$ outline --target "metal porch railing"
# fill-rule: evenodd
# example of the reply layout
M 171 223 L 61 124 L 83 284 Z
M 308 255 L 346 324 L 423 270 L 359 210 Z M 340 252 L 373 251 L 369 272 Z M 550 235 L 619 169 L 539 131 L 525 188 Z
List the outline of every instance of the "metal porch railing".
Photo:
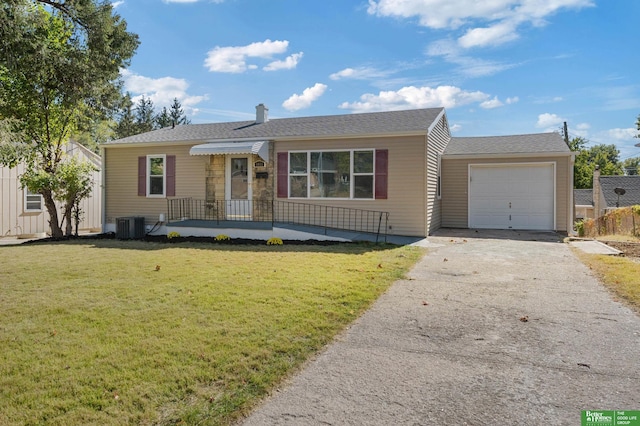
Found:
M 317 227 L 322 228 L 325 234 L 329 229 L 376 234 L 376 243 L 381 236 L 386 240 L 389 216 L 388 212 L 339 207 L 315 204 L 273 200 L 225 200 L 209 201 L 190 198 L 168 199 L 168 221 L 201 220 L 214 221 L 218 224 L 231 221 L 248 222 L 271 222 L 272 226 L 276 223 Z

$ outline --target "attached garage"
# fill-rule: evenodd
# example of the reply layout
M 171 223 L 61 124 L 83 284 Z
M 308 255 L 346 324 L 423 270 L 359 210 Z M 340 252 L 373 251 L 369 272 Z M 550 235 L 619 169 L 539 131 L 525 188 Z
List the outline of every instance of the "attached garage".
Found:
M 442 207 L 442 227 L 529 230 L 546 230 L 567 231 L 571 229 L 573 213 L 573 154 L 558 133 L 545 133 L 541 134 L 487 137 L 452 138 L 442 157 L 441 181 Z
M 469 228 L 506 229 L 555 230 L 555 163 L 522 163 L 520 164 L 483 164 L 469 165 Z

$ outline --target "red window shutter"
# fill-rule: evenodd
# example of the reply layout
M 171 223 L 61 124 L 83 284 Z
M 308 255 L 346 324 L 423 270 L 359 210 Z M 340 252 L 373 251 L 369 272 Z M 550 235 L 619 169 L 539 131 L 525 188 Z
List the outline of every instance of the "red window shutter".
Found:
M 166 158 L 166 196 L 169 197 L 175 196 L 176 166 L 176 155 L 167 155 Z
M 375 199 L 387 199 L 388 173 L 388 152 L 387 148 L 382 150 L 376 150 L 375 155 Z
M 138 159 L 138 196 L 146 196 L 146 165 L 147 161 L 146 156 L 139 156 Z
M 288 198 L 288 152 L 279 152 L 277 155 L 277 198 Z

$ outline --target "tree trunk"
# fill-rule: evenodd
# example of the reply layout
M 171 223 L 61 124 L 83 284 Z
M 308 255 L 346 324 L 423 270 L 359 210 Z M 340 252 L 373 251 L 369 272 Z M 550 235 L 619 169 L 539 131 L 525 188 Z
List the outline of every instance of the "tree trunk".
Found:
M 58 213 L 56 205 L 53 199 L 51 191 L 44 191 L 43 196 L 46 207 L 50 217 L 49 222 L 50 227 L 51 231 L 51 237 L 56 238 L 63 238 L 63 232 L 60 226 L 58 219 Z
M 67 204 L 65 207 L 65 211 L 64 216 L 66 220 L 66 226 L 65 235 L 70 237 L 73 233 L 73 228 L 72 209 L 72 205 Z

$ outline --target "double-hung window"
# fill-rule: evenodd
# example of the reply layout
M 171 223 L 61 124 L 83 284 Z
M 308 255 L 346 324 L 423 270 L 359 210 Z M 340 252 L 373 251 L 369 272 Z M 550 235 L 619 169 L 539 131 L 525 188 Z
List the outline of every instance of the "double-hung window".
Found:
M 374 150 L 344 150 L 342 151 L 309 151 L 299 152 L 295 151 L 289 153 L 289 198 L 329 198 L 352 199 L 374 199 Z
M 138 196 L 154 198 L 169 197 L 175 196 L 176 178 L 176 155 L 155 154 L 138 157 Z
M 166 170 L 166 155 L 149 155 L 147 158 L 147 196 L 157 196 L 161 197 L 165 196 Z
M 24 203 L 24 212 L 39 212 L 43 210 L 43 198 L 41 194 L 36 193 L 32 192 L 25 188 L 24 192 L 25 196 Z

